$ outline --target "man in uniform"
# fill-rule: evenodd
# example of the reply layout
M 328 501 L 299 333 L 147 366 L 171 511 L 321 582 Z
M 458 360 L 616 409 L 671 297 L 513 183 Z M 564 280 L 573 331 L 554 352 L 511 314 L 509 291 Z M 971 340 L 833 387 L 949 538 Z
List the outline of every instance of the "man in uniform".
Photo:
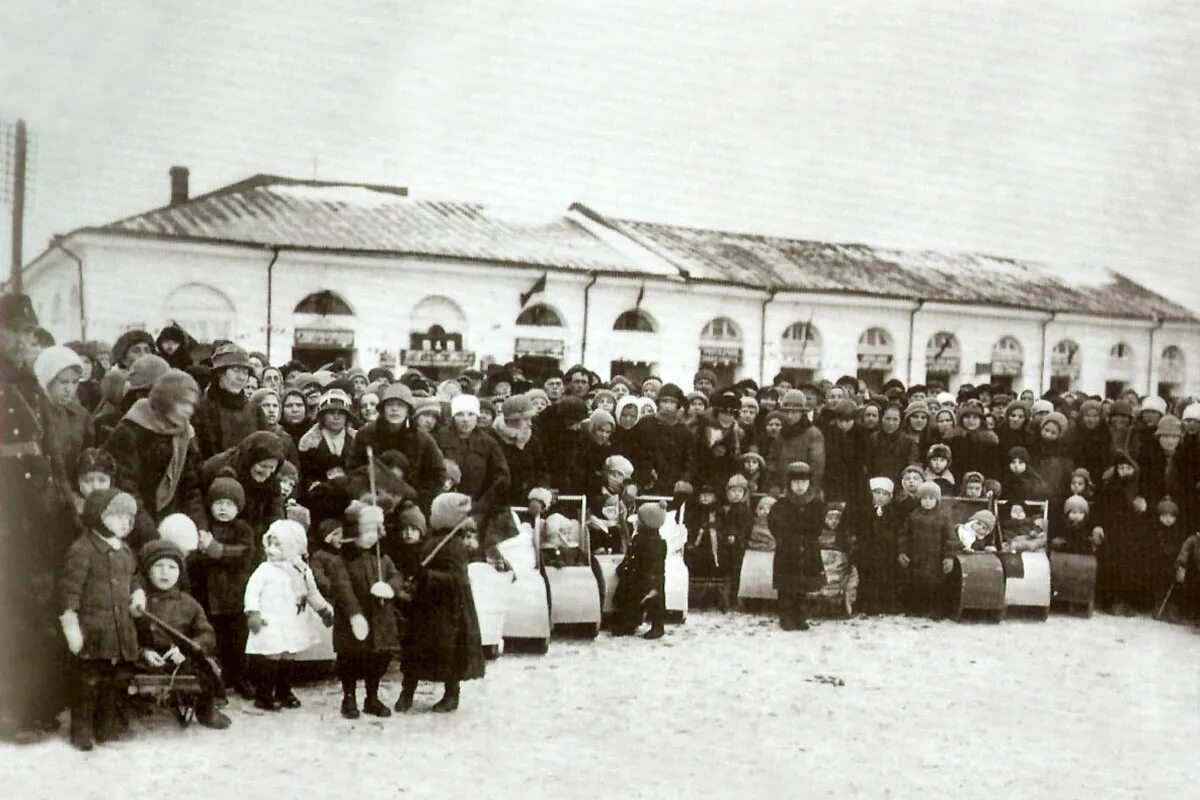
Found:
M 48 421 L 48 401 L 32 371 L 32 357 L 36 350 L 37 319 L 28 296 L 21 294 L 0 295 L 0 738 L 24 741 L 56 727 L 55 718 L 65 705 L 65 674 L 69 659 L 57 622 L 56 576 L 75 530 L 69 512 L 70 490 Z

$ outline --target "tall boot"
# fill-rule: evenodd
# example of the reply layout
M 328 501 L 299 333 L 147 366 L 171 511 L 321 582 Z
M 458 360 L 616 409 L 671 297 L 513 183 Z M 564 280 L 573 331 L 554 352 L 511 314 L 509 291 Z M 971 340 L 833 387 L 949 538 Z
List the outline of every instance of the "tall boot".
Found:
M 443 713 L 449 713 L 457 710 L 459 703 L 459 699 L 460 685 L 458 681 L 447 681 L 445 684 L 445 689 L 443 697 L 433 707 L 433 711 Z
M 396 712 L 403 713 L 411 709 L 418 682 L 405 676 L 402 683 L 402 691 L 394 707 Z
M 262 657 L 257 657 L 254 671 L 255 677 L 255 707 L 269 711 L 278 711 L 281 706 L 275 699 L 274 694 L 278 661 Z
M 275 699 L 283 708 L 294 709 L 301 707 L 301 702 L 291 689 L 292 660 L 282 659 L 277 662 L 277 667 L 275 675 Z
M 116 740 L 121 734 L 121 725 L 118 717 L 116 680 L 112 674 L 104 676 L 97 686 L 94 730 L 96 742 L 102 744 Z
M 385 704 L 380 701 L 378 695 L 380 681 L 383 671 L 387 667 L 385 662 L 382 670 L 377 660 L 373 660 L 368 657 L 367 669 L 368 673 L 365 677 L 366 698 L 363 708 L 363 712 L 379 717 L 389 717 L 392 712 Z
M 79 668 L 80 673 L 70 708 L 70 740 L 73 746 L 82 751 L 91 751 L 94 745 L 94 719 L 96 712 L 98 685 L 96 678 L 88 667 L 81 664 Z

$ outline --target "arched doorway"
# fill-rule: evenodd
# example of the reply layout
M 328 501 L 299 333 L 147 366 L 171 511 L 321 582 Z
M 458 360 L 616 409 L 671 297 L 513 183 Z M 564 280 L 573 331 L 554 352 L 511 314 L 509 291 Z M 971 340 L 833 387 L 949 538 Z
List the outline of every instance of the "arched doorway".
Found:
M 1002 336 L 993 347 L 991 357 L 990 382 L 996 392 L 1012 393 L 1014 389 L 1014 383 L 1022 375 L 1024 363 L 1023 349 L 1019 341 L 1014 336 Z
M 168 297 L 163 308 L 164 326 L 173 322 L 198 342 L 209 343 L 219 339 L 233 340 L 237 332 L 235 308 L 227 296 L 211 286 L 199 283 L 189 283 L 175 289 Z
M 736 379 L 736 372 L 742 361 L 741 332 L 735 322 L 727 317 L 718 317 L 709 321 L 701 331 L 699 367 L 713 372 L 717 377 L 716 385 L 719 387 L 732 385 Z
M 565 356 L 565 324 L 563 315 L 556 308 L 540 302 L 523 309 L 516 319 L 517 333 L 514 344 L 514 360 L 528 379 L 538 385 L 542 383 L 545 375 L 552 369 L 559 369 Z
M 302 363 L 311 370 L 316 370 L 339 359 L 348 367 L 354 362 L 355 345 L 354 312 L 344 298 L 328 289 L 308 295 L 300 301 L 294 309 L 293 316 L 294 340 L 291 359 Z
M 461 308 L 455 301 L 443 296 L 436 295 L 424 298 L 412 309 L 409 322 L 409 348 L 402 351 L 401 362 L 406 368 L 418 370 L 427 377 L 436 381 L 454 378 L 473 365 L 475 361 L 475 352 L 464 349 L 464 337 L 466 326 L 466 317 Z
M 1135 354 L 1133 349 L 1127 342 L 1119 342 L 1110 349 L 1108 358 L 1105 385 L 1105 397 L 1114 399 L 1119 398 L 1124 391 L 1133 384 L 1135 377 Z
M 781 345 L 781 374 L 793 387 L 813 382 L 821 365 L 821 338 L 817 329 L 809 322 L 798 321 L 788 326 L 783 333 Z
M 610 376 L 623 375 L 636 385 L 641 385 L 655 370 L 655 362 L 650 355 L 656 343 L 654 335 L 658 327 L 654 319 L 646 312 L 637 307 L 621 313 L 614 321 L 613 331 L 628 334 L 617 339 L 620 346 L 620 357 L 610 362 Z
M 1077 388 L 1082 368 L 1082 356 L 1080 347 L 1076 341 L 1064 339 L 1055 344 L 1050 355 L 1050 389 L 1060 394 Z
M 1184 353 L 1179 347 L 1172 345 L 1165 348 L 1162 352 L 1158 369 L 1158 379 L 1157 394 L 1161 397 L 1168 399 L 1174 398 L 1180 395 L 1184 389 L 1186 382 L 1186 359 Z
M 857 360 L 857 378 L 865 382 L 873 392 L 878 392 L 894 370 L 894 344 L 890 335 L 883 328 L 873 327 L 863 332 L 858 341 Z
M 957 338 L 953 333 L 941 331 L 932 335 L 926 345 L 926 385 L 931 388 L 937 386 L 947 390 L 952 389 L 952 385 L 961 368 L 961 347 Z

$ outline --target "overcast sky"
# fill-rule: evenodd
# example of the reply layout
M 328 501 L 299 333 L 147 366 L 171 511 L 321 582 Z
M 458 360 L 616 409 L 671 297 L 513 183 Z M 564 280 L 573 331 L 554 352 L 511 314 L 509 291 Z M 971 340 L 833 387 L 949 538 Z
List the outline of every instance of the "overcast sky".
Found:
M 26 119 L 34 141 L 25 258 L 36 256 L 51 235 L 164 205 L 170 164 L 190 166 L 193 195 L 258 172 L 407 185 L 414 195 L 480 201 L 536 214 L 584 201 L 604 214 L 828 240 L 977 252 L 1109 265 L 1200 309 L 1200 7 L 1193 3 L 1045 2 L 523 2 L 519 0 L 242 2 L 4 0 L 0 5 L 0 120 Z M 7 208 L 0 229 L 7 251 Z

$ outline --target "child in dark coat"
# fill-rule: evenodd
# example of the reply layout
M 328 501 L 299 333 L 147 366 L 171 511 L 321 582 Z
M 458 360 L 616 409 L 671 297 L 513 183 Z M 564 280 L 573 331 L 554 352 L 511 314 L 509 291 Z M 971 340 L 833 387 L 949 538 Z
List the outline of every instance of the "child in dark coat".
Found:
M 1184 616 L 1194 623 L 1200 622 L 1200 533 L 1194 533 L 1186 539 L 1177 557 L 1175 564 L 1175 581 L 1181 596 L 1179 604 Z
M 248 523 L 237 518 L 245 503 L 245 495 L 233 469 L 228 467 L 221 470 L 208 488 L 206 495 L 210 513 L 210 531 L 200 533 L 199 548 L 191 560 L 199 569 L 194 571 L 205 578 L 205 592 L 201 593 L 216 639 L 216 649 L 226 686 L 236 689 L 243 697 L 252 698 L 253 692 L 244 670 L 244 655 L 247 632 L 243 610 L 243 600 L 246 583 L 253 568 L 254 532 Z
M 928 451 L 925 464 L 924 480 L 936 482 L 942 490 L 943 495 L 952 496 L 957 493 L 955 477 L 950 470 L 951 459 L 952 455 L 949 446 L 943 443 L 932 444 Z
M 1172 498 L 1166 497 L 1159 501 L 1156 508 L 1157 516 L 1151 525 L 1150 536 L 1153 542 L 1154 550 L 1152 557 L 1152 587 L 1155 592 L 1154 604 L 1155 608 L 1163 606 L 1168 589 L 1172 584 L 1178 555 L 1188 535 L 1179 521 L 1180 517 L 1179 507 Z M 1178 622 L 1177 604 L 1165 607 L 1166 614 L 1163 618 L 1173 622 Z
M 945 576 L 951 572 L 954 565 L 953 554 L 961 548 L 948 514 L 940 507 L 941 491 L 935 482 L 923 482 L 917 491 L 920 506 L 907 517 L 900 535 L 898 563 L 905 570 L 907 578 L 906 602 L 909 613 L 940 619 L 944 614 L 947 594 Z
M 821 588 L 826 582 L 819 541 L 824 522 L 824 504 L 817 490 L 811 486 L 812 471 L 808 464 L 794 461 L 786 469 L 788 493 L 772 507 L 768 520 L 771 532 L 777 543 L 773 573 L 774 587 L 779 594 L 779 615 L 781 629 L 789 631 L 810 629 L 807 619 L 807 593 Z
M 1096 496 L 1095 510 L 1102 537 L 1098 553 L 1097 598 L 1100 604 L 1118 614 L 1131 615 L 1138 610 L 1149 610 L 1153 600 L 1154 588 L 1152 581 L 1154 549 L 1153 542 L 1147 534 L 1146 514 L 1147 504 L 1139 489 L 1137 463 L 1127 452 L 1121 451 L 1114 457 L 1114 464 L 1105 471 Z
M 1060 519 L 1051 521 L 1051 532 L 1048 550 L 1059 553 L 1094 555 L 1100 538 L 1100 529 L 1093 525 L 1090 519 L 1090 505 L 1086 499 L 1079 495 L 1073 495 L 1064 502 Z
M 749 504 L 749 482 L 741 473 L 735 473 L 728 478 L 725 490 L 725 499 L 722 504 L 718 522 L 718 527 L 723 537 L 728 556 L 726 574 L 731 582 L 731 596 L 736 597 L 738 580 L 740 576 L 742 561 L 753 524 L 753 517 Z
M 165 539 L 148 542 L 140 551 L 139 572 L 147 587 L 147 612 L 192 640 L 207 656 L 217 649 L 217 637 L 200 604 L 193 598 L 179 589 L 179 582 L 184 569 L 184 556 L 178 547 Z M 142 659 L 149 670 L 172 674 L 182 667 L 199 678 L 202 692 L 196 706 L 196 719 L 200 724 L 213 729 L 229 728 L 230 719 L 216 709 L 216 698 L 222 694 L 221 682 L 214 669 L 197 667 L 169 634 L 145 616 L 140 616 L 136 623 Z
M 665 596 L 665 565 L 667 545 L 659 532 L 666 520 L 665 507 L 655 503 L 644 503 L 638 508 L 635 532 L 629 543 L 624 557 L 617 567 L 618 583 L 614 594 L 617 622 L 613 628 L 613 636 L 631 636 L 646 616 L 652 625 L 644 638 L 652 640 L 664 636 Z
M 92 750 L 95 741 L 108 742 L 120 733 L 116 706 L 117 698 L 128 679 L 129 668 L 138 658 L 138 642 L 132 614 L 146 608 L 145 593 L 136 572 L 136 559 L 124 540 L 132 530 L 138 505 L 132 496 L 111 488 L 92 492 L 83 504 L 82 523 L 87 529 L 68 549 L 60 581 L 62 615 L 60 621 L 69 650 L 77 657 L 77 684 L 71 708 L 71 743 L 80 750 Z
M 720 578 L 728 564 L 730 550 L 720 526 L 720 509 L 715 488 L 706 484 L 700 488 L 696 504 L 688 506 L 684 520 L 688 531 L 688 541 L 685 551 L 685 559 L 690 575 L 700 578 Z
M 360 679 L 365 682 L 366 694 L 363 711 L 374 716 L 389 717 L 392 711 L 379 699 L 379 683 L 400 643 L 393 601 L 404 589 L 404 579 L 388 556 L 380 553 L 377 547 L 384 525 L 384 511 L 378 506 L 356 501 L 347 508 L 343 530 L 355 534 L 341 548 L 339 563 L 332 570 L 332 600 L 335 610 L 333 640 L 343 693 L 341 708 L 342 717 L 358 719 L 357 684 Z
M 869 485 L 872 493 L 872 507 L 865 517 L 854 545 L 854 560 L 859 577 L 856 611 L 869 615 L 894 613 L 898 610 L 897 597 L 897 545 L 896 540 L 899 521 L 892 503 L 894 484 L 891 478 L 878 476 L 870 479 Z

